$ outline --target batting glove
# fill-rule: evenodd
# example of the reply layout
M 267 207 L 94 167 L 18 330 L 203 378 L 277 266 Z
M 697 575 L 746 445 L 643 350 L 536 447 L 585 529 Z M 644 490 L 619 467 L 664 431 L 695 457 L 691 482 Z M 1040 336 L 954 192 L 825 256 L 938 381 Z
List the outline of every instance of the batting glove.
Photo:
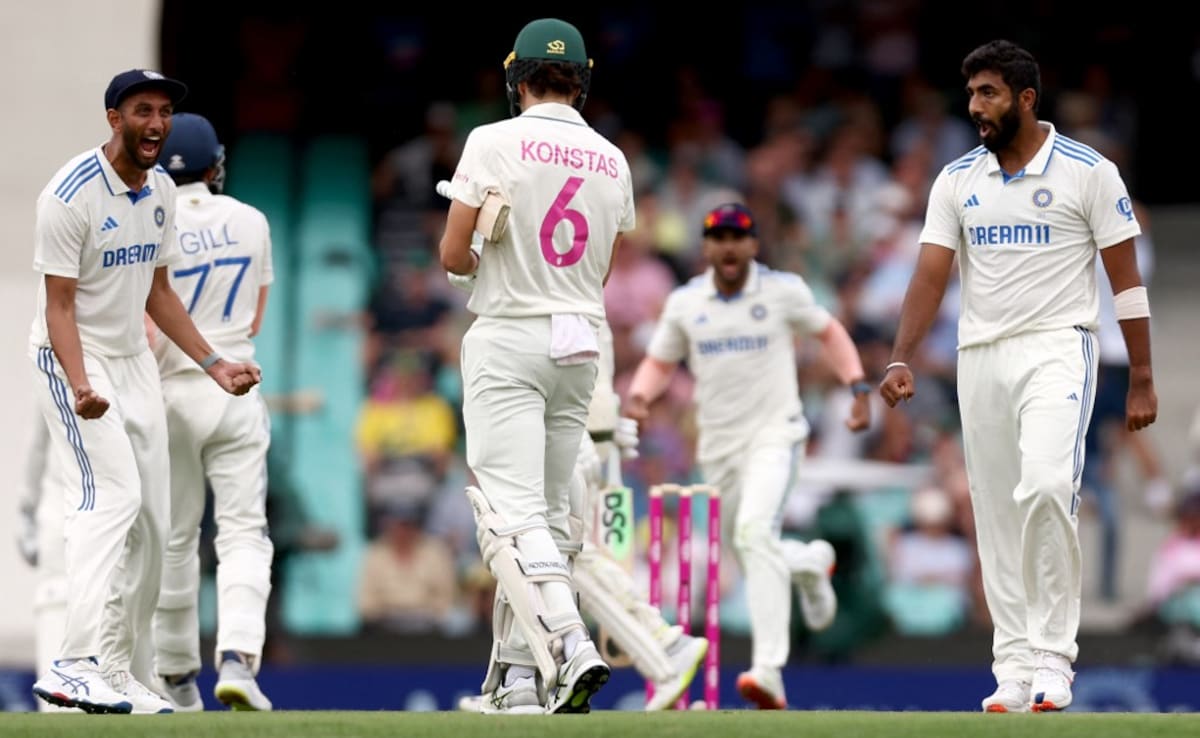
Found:
M 618 448 L 622 459 L 629 460 L 638 458 L 639 454 L 638 447 L 639 441 L 638 422 L 632 418 L 624 417 L 619 417 L 613 432 L 613 441 Z

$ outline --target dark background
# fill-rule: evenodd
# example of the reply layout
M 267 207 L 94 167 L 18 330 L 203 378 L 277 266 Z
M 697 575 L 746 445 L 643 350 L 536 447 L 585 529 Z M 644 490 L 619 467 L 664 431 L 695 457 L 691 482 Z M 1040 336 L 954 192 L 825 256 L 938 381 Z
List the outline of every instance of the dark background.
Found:
M 959 67 L 962 57 L 977 45 L 995 38 L 1010 38 L 1032 51 L 1042 66 L 1045 114 L 1052 115 L 1055 89 L 1077 86 L 1090 64 L 1108 69 L 1114 96 L 1132 99 L 1139 115 L 1137 146 L 1128 177 L 1137 197 L 1152 205 L 1200 200 L 1200 183 L 1192 174 L 1199 159 L 1191 139 L 1197 111 L 1198 35 L 1194 27 L 1159 3 L 1103 4 L 1037 1 L 973 4 L 933 2 L 844 2 L 796 3 L 782 8 L 754 3 L 727 4 L 668 12 L 642 6 L 528 3 L 518 6 L 449 4 L 444 7 L 370 12 L 364 3 L 340 2 L 300 9 L 279 3 L 192 2 L 163 0 L 162 51 L 164 71 L 188 81 L 193 92 L 184 107 L 206 112 L 226 141 L 264 124 L 243 112 L 252 100 L 264 101 L 281 92 L 247 78 L 249 55 L 272 57 L 296 115 L 285 124 L 297 138 L 320 132 L 352 132 L 368 137 L 374 156 L 420 131 L 427 102 L 434 100 L 468 101 L 478 97 L 481 70 L 498 70 L 522 24 L 541 16 L 563 17 L 579 27 L 597 64 L 587 117 L 609 109 L 654 145 L 661 144 L 683 84 L 696 84 L 726 105 L 727 132 L 744 145 L 751 146 L 760 138 L 763 103 L 768 96 L 816 83 L 809 71 L 819 27 L 845 24 L 856 43 L 869 34 L 900 16 L 917 31 L 920 73 L 949 94 L 955 114 L 966 115 Z M 866 73 L 862 63 L 828 71 L 838 84 L 865 90 L 882 105 L 887 125 L 895 121 L 898 80 Z

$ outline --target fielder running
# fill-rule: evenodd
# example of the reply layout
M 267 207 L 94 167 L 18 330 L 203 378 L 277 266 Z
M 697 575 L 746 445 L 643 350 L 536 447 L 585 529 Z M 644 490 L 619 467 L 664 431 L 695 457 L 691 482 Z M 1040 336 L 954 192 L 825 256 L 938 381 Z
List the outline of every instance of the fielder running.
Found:
M 782 509 L 809 432 L 797 390 L 795 335 L 814 335 L 822 342 L 839 379 L 851 387 L 855 397 L 847 425 L 857 431 L 868 427 L 870 386 L 865 383 L 859 354 L 842 324 L 816 303 L 807 284 L 796 274 L 773 271 L 753 260 L 759 247 L 753 214 L 742 205 L 730 202 L 707 213 L 703 223 L 704 251 L 711 268 L 670 294 L 644 357 L 632 379 L 626 413 L 639 420 L 647 418 L 649 404 L 664 392 L 677 363 L 685 359 L 695 378 L 699 433 L 698 459 L 704 480 L 720 489 L 724 508 L 731 513 L 722 517 L 723 534 L 731 540 L 745 578 L 753 644 L 751 668 L 738 677 L 740 694 L 762 709 L 783 709 L 787 705 L 781 671 L 788 658 L 792 581 L 798 585 L 806 624 L 815 631 L 828 627 L 836 612 L 836 599 L 828 578 L 835 560 L 833 547 L 821 539 L 806 543 L 781 540 Z
M 602 292 L 620 234 L 635 226 L 630 169 L 621 151 L 588 126 L 580 114 L 590 83 L 591 64 L 577 28 L 558 19 L 539 19 L 523 27 L 505 64 L 506 84 L 514 118 L 475 128 L 468 136 L 448 194 L 453 198 L 440 248 L 441 264 L 451 273 L 477 276 L 468 307 L 477 316 L 462 342 L 466 459 L 480 485 L 466 490 L 476 513 L 482 558 L 498 581 L 493 654 L 483 688 L 486 712 L 588 712 L 590 697 L 608 680 L 609 669 L 594 646 L 576 606 L 568 560 L 582 547 L 582 525 L 569 522 L 569 487 L 597 374 L 597 328 L 605 318 Z M 491 241 L 482 259 L 470 247 L 475 229 Z
M 197 711 L 205 709 L 195 679 L 201 665 L 197 606 L 200 581 L 198 544 L 208 482 L 212 487 L 216 533 L 218 625 L 215 658 L 219 674 L 213 693 L 218 700 L 236 710 L 270 710 L 272 705 L 255 683 L 265 637 L 265 612 L 269 594 L 273 546 L 266 529 L 266 458 L 270 441 L 269 415 L 257 388 L 242 398 L 232 398 L 218 389 L 173 341 L 159 337 L 154 346 L 162 382 L 169 434 L 171 506 L 171 525 L 154 628 L 157 670 L 165 693 L 178 711 Z M 200 115 L 176 114 L 171 135 L 161 150 L 160 163 L 177 183 L 176 221 L 180 258 L 171 268 L 171 285 L 217 353 L 242 362 L 254 361 L 254 337 L 262 322 L 273 273 L 269 226 L 263 212 L 221 193 L 224 177 L 224 151 L 210 122 Z
M 37 200 L 34 268 L 43 275 L 30 340 L 38 403 L 50 432 L 51 462 L 68 482 L 64 490 L 65 564 L 68 596 L 64 640 L 57 659 L 45 665 L 32 691 L 45 701 L 90 712 L 172 712 L 170 705 L 129 673 L 135 645 L 148 637 L 160 587 L 169 505 L 166 423 L 157 368 L 146 339 L 143 316 L 147 312 L 227 393 L 244 394 L 260 380 L 257 367 L 221 360 L 197 330 L 170 285 L 166 269 L 179 258 L 174 229 L 175 185 L 155 162 L 170 131 L 173 107 L 186 93 L 186 86 L 153 71 L 131 70 L 114 76 L 104 96 L 111 136 L 105 144 L 76 156 L 56 173 Z
M 1053 125 L 1036 118 L 1042 92 L 1038 66 L 1031 53 L 1005 40 L 976 47 L 962 62 L 970 113 L 984 144 L 943 168 L 931 188 L 918 263 L 904 301 L 893 355 L 880 390 L 890 407 L 914 395 L 913 375 L 908 365 L 938 310 L 956 253 L 961 274 L 962 308 L 959 324 L 958 388 L 965 452 L 986 599 L 994 625 L 993 672 L 999 686 L 981 705 L 987 712 L 1057 711 L 1070 705 L 1081 596 L 1081 553 L 1077 530 L 1078 494 L 1084 459 L 1084 443 L 1094 400 L 1097 360 L 1098 297 L 1094 269 L 1098 249 L 1113 288 L 1115 309 L 1129 354 L 1130 372 L 1125 424 L 1133 432 L 1155 421 L 1157 406 L 1151 371 L 1148 298 L 1139 276 L 1133 239 L 1141 232 L 1117 167 L 1092 149 L 1057 133 Z

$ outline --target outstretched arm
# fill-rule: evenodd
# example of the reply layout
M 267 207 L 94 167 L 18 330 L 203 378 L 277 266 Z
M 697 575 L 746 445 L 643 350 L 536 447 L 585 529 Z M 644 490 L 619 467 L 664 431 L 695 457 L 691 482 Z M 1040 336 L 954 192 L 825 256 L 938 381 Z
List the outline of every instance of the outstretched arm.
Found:
M 647 355 L 639 364 L 631 383 L 624 409 L 627 416 L 639 421 L 645 420 L 649 413 L 649 405 L 663 393 L 668 385 L 675 368 L 675 364 L 659 360 Z
M 850 416 L 846 421 L 847 427 L 855 431 L 865 430 L 870 424 L 870 386 L 865 384 L 865 374 L 858 351 L 847 331 L 840 321 L 832 319 L 818 336 L 826 350 L 829 361 L 840 381 L 850 387 L 855 397 Z
M 146 311 L 162 333 L 172 340 L 183 352 L 195 361 L 226 391 L 236 395 L 244 394 L 260 381 L 261 377 L 258 367 L 248 363 L 228 362 L 216 356 L 211 346 L 196 327 L 175 291 L 170 285 L 166 267 L 157 267 L 155 271 L 152 285 L 146 304 Z
M 891 408 L 900 400 L 907 400 L 914 395 L 913 375 L 908 365 L 936 317 L 947 286 L 955 254 L 954 250 L 936 244 L 924 243 L 921 248 L 916 269 L 908 287 L 902 307 L 898 329 L 889 367 L 880 386 L 880 394 Z

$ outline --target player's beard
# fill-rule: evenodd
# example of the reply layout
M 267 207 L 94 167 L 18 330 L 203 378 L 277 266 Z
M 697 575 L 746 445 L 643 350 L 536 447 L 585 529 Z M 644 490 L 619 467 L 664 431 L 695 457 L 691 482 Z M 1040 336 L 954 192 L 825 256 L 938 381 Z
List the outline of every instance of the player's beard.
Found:
M 984 146 L 991 152 L 996 153 L 1006 148 L 1014 139 L 1020 129 L 1021 123 L 1020 117 L 1015 106 L 1010 106 L 998 120 L 989 121 L 992 128 L 992 136 L 981 139 Z
M 723 291 L 733 291 L 741 288 L 745 283 L 748 277 L 750 263 L 749 259 L 740 262 L 734 269 L 729 269 L 723 261 L 719 262 L 713 267 L 718 285 Z M 727 273 L 731 273 L 732 277 L 726 278 Z
M 157 162 L 157 156 L 152 159 L 148 159 L 143 156 L 140 148 L 141 134 L 130 127 L 125 127 L 122 132 L 122 142 L 131 162 L 140 169 L 144 171 L 152 169 Z M 159 150 L 161 153 L 161 144 Z

